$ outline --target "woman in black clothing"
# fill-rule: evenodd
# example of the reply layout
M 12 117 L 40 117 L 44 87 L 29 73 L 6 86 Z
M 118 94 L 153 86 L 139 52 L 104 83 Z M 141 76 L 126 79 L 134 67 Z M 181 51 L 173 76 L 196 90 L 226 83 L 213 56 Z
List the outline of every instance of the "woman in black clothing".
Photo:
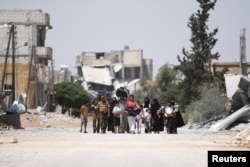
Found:
M 155 133 L 159 133 L 159 132 L 164 130 L 163 117 L 161 110 L 161 106 L 157 99 L 153 99 L 153 101 L 151 105 L 151 109 L 153 121 L 153 130 Z
M 178 100 L 173 100 L 172 103 L 174 111 L 172 124 L 173 122 L 172 126 L 171 133 L 176 134 L 177 134 L 177 128 L 183 126 L 184 124 L 184 122 L 180 112 L 179 105 L 177 101 Z
M 110 131 L 114 132 L 114 128 L 113 117 L 113 112 L 112 112 L 115 105 L 117 101 L 116 97 L 112 97 L 112 100 L 110 102 L 110 112 L 109 110 L 110 114 L 109 112 L 110 116 L 108 118 L 108 131 Z

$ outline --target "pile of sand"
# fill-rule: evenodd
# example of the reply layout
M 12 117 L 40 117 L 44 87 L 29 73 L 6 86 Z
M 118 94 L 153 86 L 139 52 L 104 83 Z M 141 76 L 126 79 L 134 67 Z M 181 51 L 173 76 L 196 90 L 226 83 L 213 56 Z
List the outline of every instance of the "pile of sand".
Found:
M 241 147 L 245 147 L 250 148 L 250 128 L 248 128 L 238 133 L 235 137 L 232 143 L 233 146 Z

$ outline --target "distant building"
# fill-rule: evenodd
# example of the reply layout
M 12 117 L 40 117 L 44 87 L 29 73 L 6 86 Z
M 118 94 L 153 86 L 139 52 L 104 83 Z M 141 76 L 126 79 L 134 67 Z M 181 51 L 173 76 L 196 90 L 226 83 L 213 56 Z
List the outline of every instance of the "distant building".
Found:
M 73 79 L 72 73 L 70 69 L 69 65 L 61 65 L 60 67 L 60 71 L 55 71 L 55 70 L 53 71 L 54 77 L 54 84 L 60 83 L 63 82 L 73 82 L 73 81 L 72 77 Z
M 53 68 L 52 53 L 52 48 L 45 46 L 46 33 L 48 29 L 52 29 L 50 22 L 50 15 L 39 10 L 20 10 L 16 9 L 10 10 L 6 10 L 0 9 L 0 77 L 2 82 L 0 84 L 1 88 L 1 101 L 9 101 L 9 105 L 13 103 L 12 98 L 17 99 L 20 95 L 24 95 L 27 97 L 25 102 L 28 108 L 35 108 L 38 106 L 43 106 L 46 102 L 47 95 L 51 88 L 53 82 L 51 82 L 52 74 L 51 65 Z M 15 71 L 12 71 L 13 67 L 15 67 Z
M 101 92 L 105 94 L 109 97 L 113 96 L 116 89 L 120 87 L 124 87 L 128 88 L 131 87 L 131 89 L 136 89 L 136 84 L 138 85 L 141 75 L 147 80 L 152 80 L 153 76 L 153 59 L 143 59 L 143 50 L 129 50 L 129 47 L 127 47 L 123 50 L 118 50 L 107 52 L 84 52 L 77 56 L 76 59 L 77 74 L 78 80 L 81 80 L 85 89 L 95 94 L 97 92 Z
M 215 62 L 211 64 L 213 65 L 211 66 L 215 67 L 216 71 L 222 71 L 222 68 L 223 70 L 226 66 L 227 67 L 229 71 L 228 70 L 227 74 L 236 74 L 241 75 L 242 73 L 241 67 L 241 63 L 239 62 Z M 246 68 L 249 69 L 250 69 L 250 62 L 247 62 L 246 64 Z

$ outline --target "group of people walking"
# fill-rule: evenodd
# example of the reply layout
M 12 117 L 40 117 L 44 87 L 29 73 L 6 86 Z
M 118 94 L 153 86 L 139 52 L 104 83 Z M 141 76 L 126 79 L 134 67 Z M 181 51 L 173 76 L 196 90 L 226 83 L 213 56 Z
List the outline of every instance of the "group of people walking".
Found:
M 168 101 L 162 105 L 159 103 L 157 99 L 153 99 L 151 103 L 150 98 L 146 97 L 141 105 L 138 104 L 133 95 L 124 96 L 120 95 L 119 98 L 113 97 L 110 102 L 106 100 L 104 95 L 98 93 L 91 103 L 91 107 L 93 123 L 93 133 L 106 133 L 106 131 L 111 131 L 114 133 L 129 133 L 134 134 L 138 133 L 159 133 L 165 130 L 169 134 L 177 134 L 177 128 L 184 125 L 179 108 L 178 102 L 175 100 Z M 86 129 L 87 123 L 87 115 L 86 113 L 88 104 L 84 104 L 81 108 L 81 125 L 80 132 L 84 132 L 87 133 Z M 84 124 L 84 130 L 82 129 Z M 142 128 L 144 131 L 142 132 Z

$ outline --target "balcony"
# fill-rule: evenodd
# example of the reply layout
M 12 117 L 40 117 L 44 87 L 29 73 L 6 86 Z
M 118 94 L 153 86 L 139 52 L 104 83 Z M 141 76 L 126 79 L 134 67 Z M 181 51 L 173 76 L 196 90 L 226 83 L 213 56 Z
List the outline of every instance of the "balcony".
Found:
M 36 54 L 38 58 L 43 58 L 48 60 L 52 60 L 52 57 L 53 51 L 51 47 L 36 47 Z

